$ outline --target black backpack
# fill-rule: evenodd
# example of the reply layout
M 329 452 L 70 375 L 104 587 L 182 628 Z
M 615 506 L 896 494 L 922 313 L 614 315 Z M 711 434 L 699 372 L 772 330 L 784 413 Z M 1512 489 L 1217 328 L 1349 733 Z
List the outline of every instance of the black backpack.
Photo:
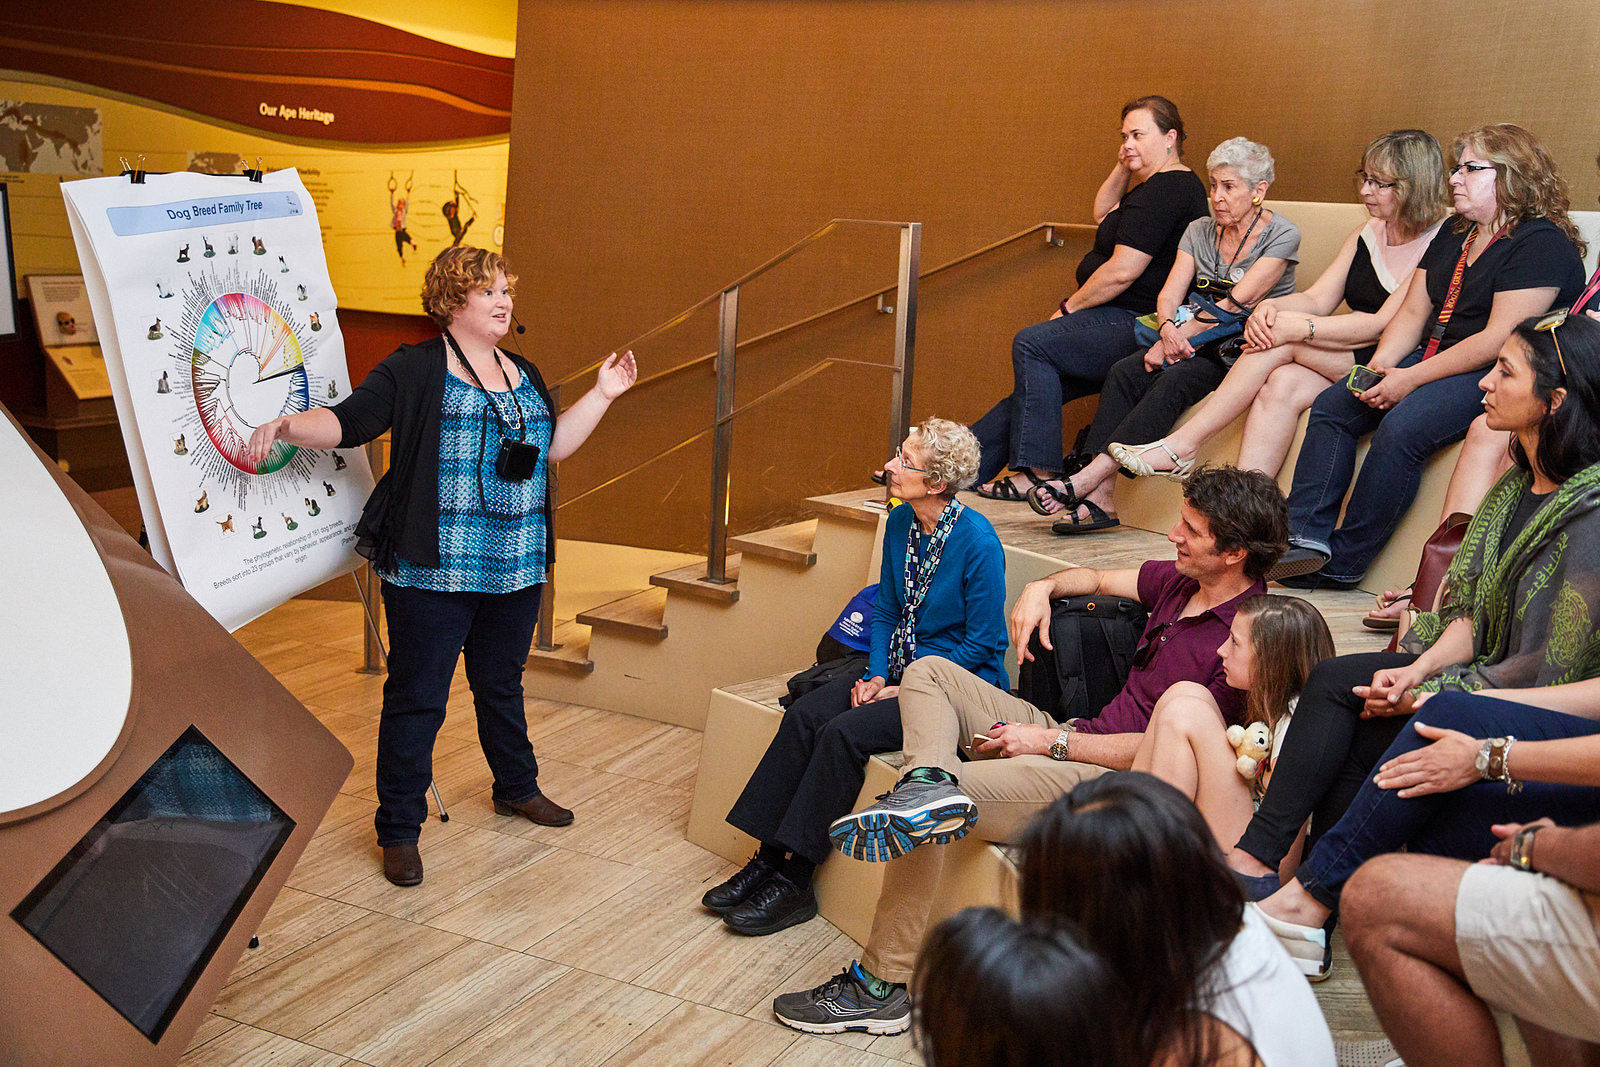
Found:
M 1053 600 L 1050 631 L 1054 651 L 1043 648 L 1036 633 L 1030 640 L 1031 661 L 1023 664 L 1019 672 L 1019 696 L 1059 721 L 1095 717 L 1115 698 L 1126 682 L 1149 614 L 1144 606 L 1133 599 L 1093 594 Z

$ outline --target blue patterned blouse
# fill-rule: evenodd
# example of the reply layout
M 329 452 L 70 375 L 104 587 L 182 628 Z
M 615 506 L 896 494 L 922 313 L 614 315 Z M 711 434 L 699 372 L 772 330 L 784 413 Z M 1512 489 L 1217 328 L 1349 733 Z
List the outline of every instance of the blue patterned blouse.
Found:
M 381 573 L 382 579 L 402 586 L 436 591 L 506 593 L 545 581 L 547 532 L 542 517 L 547 484 L 547 457 L 553 426 L 551 415 L 526 375 L 512 394 L 497 391 L 491 399 L 475 386 L 450 373 L 447 377 L 440 428 L 439 499 L 439 568 L 424 567 L 400 557 L 393 573 Z M 533 477 L 521 482 L 504 481 L 495 471 L 502 431 L 490 404 L 498 403 L 504 418 L 515 427 L 518 407 L 527 423 L 526 441 L 541 450 Z

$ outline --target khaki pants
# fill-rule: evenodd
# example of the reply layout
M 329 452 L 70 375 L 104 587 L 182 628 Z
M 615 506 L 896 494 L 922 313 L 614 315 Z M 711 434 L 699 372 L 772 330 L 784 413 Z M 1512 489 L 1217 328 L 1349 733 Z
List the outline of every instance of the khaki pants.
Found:
M 1012 842 L 1034 814 L 1084 780 L 1105 773 L 1105 768 L 1035 755 L 1001 758 L 976 757 L 965 764 L 957 758 L 957 746 L 970 749 L 972 735 L 987 732 L 998 721 L 1054 726 L 1059 723 L 1032 705 L 1001 690 L 947 660 L 927 656 L 907 667 L 899 693 L 903 733 L 904 768 L 938 767 L 958 777 L 962 791 L 977 804 L 978 816 L 973 832 L 986 841 Z M 886 981 L 909 982 L 924 937 L 944 864 L 943 848 L 928 844 L 888 864 L 862 964 L 873 974 Z

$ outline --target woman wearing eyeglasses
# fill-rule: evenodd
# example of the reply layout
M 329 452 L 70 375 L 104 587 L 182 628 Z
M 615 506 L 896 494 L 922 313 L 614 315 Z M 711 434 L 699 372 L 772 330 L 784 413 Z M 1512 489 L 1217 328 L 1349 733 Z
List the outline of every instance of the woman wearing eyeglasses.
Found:
M 966 426 L 932 417 L 913 429 L 884 470 L 891 494 L 904 502 L 885 521 L 881 574 L 874 610 L 866 677 L 829 682 L 800 697 L 787 710 L 776 735 L 726 820 L 758 841 L 760 849 L 740 871 L 705 894 L 702 902 L 737 933 L 763 936 L 809 920 L 818 911 L 811 881 L 816 867 L 831 853 L 828 824 L 851 811 L 863 783 L 868 756 L 900 749 L 902 742 L 897 683 L 909 662 L 930 655 L 950 659 L 1004 690 L 1009 687 L 1003 659 L 1008 642 L 1003 548 L 990 522 L 955 499 L 958 491 L 974 484 L 979 463 L 979 442 Z
M 1254 879 L 1259 897 L 1274 889 L 1277 869 L 1307 816 L 1312 816 L 1312 840 L 1298 876 L 1266 910 L 1277 919 L 1308 926 L 1300 894 L 1319 885 L 1324 918 L 1345 876 L 1349 827 L 1341 821 L 1375 766 L 1423 743 L 1405 724 L 1420 694 L 1444 692 L 1495 694 L 1520 703 L 1544 703 L 1554 688 L 1600 676 L 1600 412 L 1600 323 L 1562 313 L 1518 324 L 1481 383 L 1489 428 L 1514 434 L 1514 467 L 1495 484 L 1474 516 L 1448 575 L 1446 600 L 1437 613 L 1422 614 L 1401 643 L 1402 651 L 1339 656 L 1317 666 L 1308 680 L 1261 806 L 1228 858 L 1235 870 Z
M 1415 498 L 1424 462 L 1437 451 L 1462 438 L 1482 407 L 1479 380 L 1516 323 L 1557 306 L 1568 306 L 1583 288 L 1582 239 L 1568 214 L 1569 190 L 1545 147 L 1530 132 L 1511 124 L 1490 124 L 1466 132 L 1456 139 L 1449 182 L 1457 218 L 1443 227 L 1423 257 L 1404 303 L 1384 332 L 1368 365 L 1380 378 L 1357 393 L 1342 383 L 1329 387 L 1314 401 L 1290 491 L 1291 547 L 1270 576 L 1298 588 L 1355 588 Z M 1359 438 L 1369 432 L 1374 436 L 1340 523 L 1340 504 L 1351 481 Z
M 1301 414 L 1327 386 L 1370 357 L 1381 332 L 1398 311 L 1419 261 L 1437 232 L 1449 208 L 1442 150 L 1434 137 L 1422 130 L 1400 130 L 1381 135 L 1368 145 L 1356 174 L 1358 193 L 1371 217 L 1347 237 L 1337 257 L 1307 290 L 1258 303 L 1244 327 L 1242 352 L 1217 388 L 1178 430 L 1151 441 L 1147 432 L 1131 439 L 1150 443 L 1111 443 L 1107 452 L 1129 475 L 1180 478 L 1193 466 L 1199 447 L 1248 409 L 1237 466 L 1276 476 L 1289 450 Z M 1176 414 L 1163 412 L 1159 421 L 1140 420 L 1142 430 L 1160 432 Z M 1334 314 L 1341 302 L 1351 313 Z

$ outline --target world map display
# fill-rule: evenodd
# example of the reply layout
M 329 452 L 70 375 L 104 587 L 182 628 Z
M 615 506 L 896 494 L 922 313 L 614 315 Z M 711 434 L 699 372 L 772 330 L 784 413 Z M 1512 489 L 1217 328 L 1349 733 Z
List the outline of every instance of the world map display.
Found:
M 0 171 L 12 173 L 45 173 L 99 177 L 103 172 L 101 113 L 100 109 L 0 100 Z

